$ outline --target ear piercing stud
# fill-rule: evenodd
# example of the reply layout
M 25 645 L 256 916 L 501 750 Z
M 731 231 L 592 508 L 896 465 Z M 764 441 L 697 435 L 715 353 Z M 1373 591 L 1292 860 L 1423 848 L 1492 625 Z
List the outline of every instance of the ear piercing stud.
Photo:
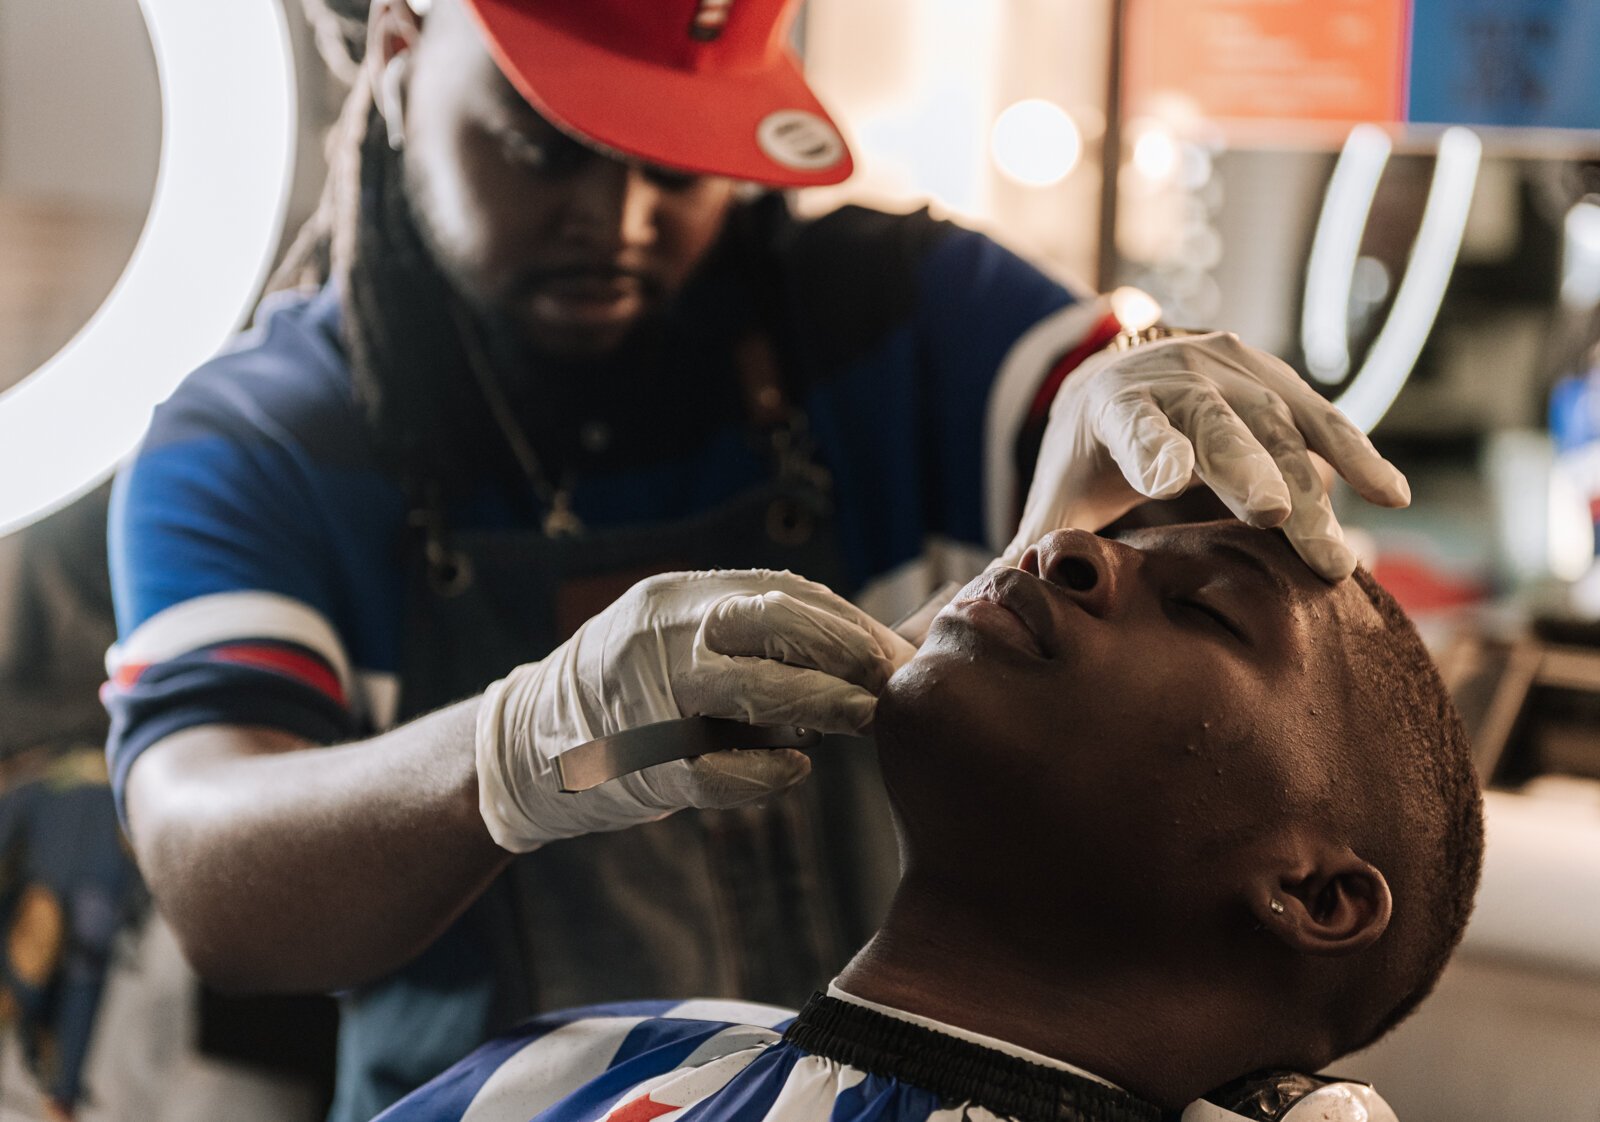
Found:
M 1273 914 L 1278 915 L 1284 914 L 1285 910 L 1285 905 L 1280 901 L 1276 899 L 1272 899 L 1269 904 L 1269 909 Z

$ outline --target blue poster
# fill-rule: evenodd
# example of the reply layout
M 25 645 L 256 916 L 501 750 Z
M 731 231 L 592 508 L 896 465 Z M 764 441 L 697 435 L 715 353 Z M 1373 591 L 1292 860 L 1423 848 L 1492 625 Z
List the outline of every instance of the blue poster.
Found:
M 1408 119 L 1414 122 L 1584 129 L 1600 129 L 1600 0 L 1415 0 L 1412 32 Z

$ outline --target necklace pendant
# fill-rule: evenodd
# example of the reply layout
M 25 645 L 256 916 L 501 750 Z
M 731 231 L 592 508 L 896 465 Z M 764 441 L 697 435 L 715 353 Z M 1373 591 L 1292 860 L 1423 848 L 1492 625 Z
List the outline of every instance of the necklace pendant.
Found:
M 549 538 L 575 537 L 581 535 L 584 531 L 583 523 L 571 509 L 569 497 L 563 493 L 556 496 L 552 501 L 551 508 L 543 521 L 543 533 Z

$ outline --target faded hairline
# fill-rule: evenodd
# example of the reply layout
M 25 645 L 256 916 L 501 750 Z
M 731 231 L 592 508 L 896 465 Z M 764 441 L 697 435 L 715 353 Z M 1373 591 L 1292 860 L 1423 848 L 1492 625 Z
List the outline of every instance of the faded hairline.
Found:
M 1483 850 L 1482 798 L 1467 734 L 1448 689 L 1414 625 L 1394 597 L 1363 567 L 1351 576 L 1379 616 L 1351 667 L 1353 674 L 1379 687 L 1373 691 L 1383 731 L 1378 749 L 1392 762 L 1400 806 L 1422 810 L 1422 815 L 1398 815 L 1389 837 L 1400 856 L 1394 861 L 1399 890 L 1421 898 L 1397 902 L 1393 921 L 1405 943 L 1393 943 L 1370 979 L 1373 988 L 1390 991 L 1388 1000 L 1363 1003 L 1365 1014 L 1348 1023 L 1340 1051 L 1354 1051 L 1371 1044 L 1407 1018 L 1432 991 L 1464 933 L 1480 879 Z

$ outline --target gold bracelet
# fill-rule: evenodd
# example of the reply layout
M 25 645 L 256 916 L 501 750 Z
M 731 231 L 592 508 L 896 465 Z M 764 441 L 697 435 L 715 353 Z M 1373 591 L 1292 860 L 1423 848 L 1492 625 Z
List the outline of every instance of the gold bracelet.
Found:
M 1202 335 L 1210 332 L 1170 327 L 1159 324 L 1136 330 L 1124 330 L 1114 337 L 1106 349 L 1115 351 L 1119 353 L 1128 351 L 1148 343 L 1164 339 Z

